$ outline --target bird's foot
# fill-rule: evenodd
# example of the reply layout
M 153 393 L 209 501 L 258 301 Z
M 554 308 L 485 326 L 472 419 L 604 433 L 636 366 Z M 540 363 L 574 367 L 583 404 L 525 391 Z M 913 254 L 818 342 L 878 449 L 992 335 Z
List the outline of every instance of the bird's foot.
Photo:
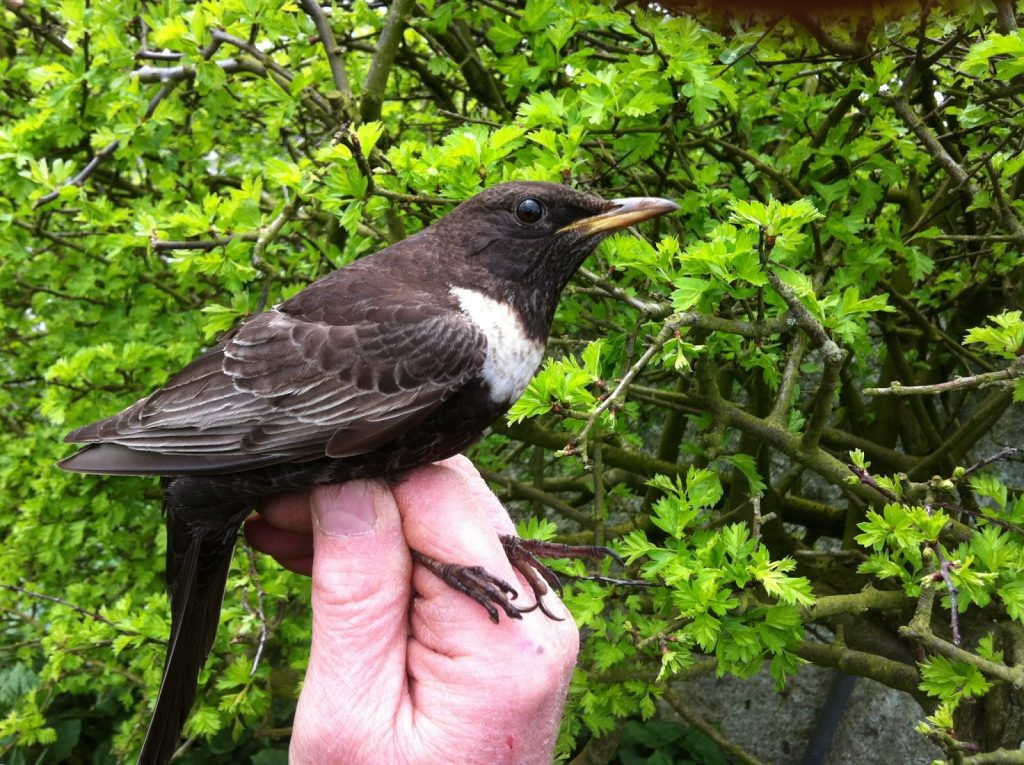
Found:
M 601 546 L 577 546 L 522 538 L 510 535 L 499 535 L 501 541 L 511 565 L 529 584 L 535 596 L 535 605 L 528 608 L 518 608 L 523 613 L 538 608 L 551 619 L 562 620 L 547 608 L 543 600 L 550 588 L 561 594 L 563 589 L 558 576 L 549 568 L 538 560 L 537 556 L 550 558 L 599 560 L 608 557 L 614 558 L 620 565 L 624 565 L 620 556 L 609 548 Z M 614 578 L 597 575 L 573 578 L 615 585 L 651 586 L 647 581 Z
M 490 574 L 482 567 L 443 563 L 414 550 L 410 550 L 413 560 L 426 568 L 451 587 L 473 599 L 486 610 L 491 621 L 495 623 L 499 622 L 498 608 L 502 609 L 509 618 L 521 619 L 523 611 L 510 602 L 519 596 L 517 591 L 505 581 Z

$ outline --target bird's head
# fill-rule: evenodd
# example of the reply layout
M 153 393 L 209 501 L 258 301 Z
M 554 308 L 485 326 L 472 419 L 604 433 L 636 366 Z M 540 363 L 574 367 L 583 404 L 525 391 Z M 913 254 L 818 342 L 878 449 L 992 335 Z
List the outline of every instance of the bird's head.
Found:
M 608 235 L 637 223 L 678 209 L 678 205 L 666 199 L 647 197 L 607 200 L 557 184 L 540 182 L 510 182 L 493 186 L 463 203 L 435 225 L 460 243 L 459 250 L 467 259 L 498 279 L 507 279 L 527 287 L 553 289 L 556 297 L 589 253 Z

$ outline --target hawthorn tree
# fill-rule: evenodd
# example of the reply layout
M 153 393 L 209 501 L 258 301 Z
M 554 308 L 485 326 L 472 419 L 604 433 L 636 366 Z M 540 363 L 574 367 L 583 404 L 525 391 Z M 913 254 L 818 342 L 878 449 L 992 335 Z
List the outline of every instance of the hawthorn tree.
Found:
M 156 481 L 66 475 L 55 468 L 69 427 L 112 413 L 158 385 L 239 318 L 291 295 L 315 277 L 410 234 L 482 188 L 509 179 L 556 180 L 608 196 L 655 195 L 676 198 L 682 212 L 601 246 L 562 301 L 545 366 L 509 415 L 472 454 L 492 484 L 520 511 L 522 534 L 615 547 L 650 588 L 620 588 L 581 579 L 565 596 L 587 637 L 565 715 L 559 757 L 608 762 L 625 720 L 655 716 L 660 699 L 692 721 L 684 680 L 702 672 L 747 676 L 767 665 L 780 686 L 805 661 L 875 679 L 921 702 L 921 730 L 958 762 L 1012 762 L 1024 732 L 1024 493 L 1004 469 L 1021 455 L 1002 427 L 1024 401 L 1024 38 L 1021 9 L 1008 0 L 944 10 L 931 4 L 826 18 L 706 14 L 668 5 L 620 8 L 587 0 L 364 2 L 2 0 L 0 19 L 0 756 L 5 763 L 122 760 L 138 749 L 160 675 L 169 616 L 162 585 L 163 534 Z M 183 762 L 282 762 L 309 641 L 308 582 L 239 545 L 216 646 L 202 678 Z

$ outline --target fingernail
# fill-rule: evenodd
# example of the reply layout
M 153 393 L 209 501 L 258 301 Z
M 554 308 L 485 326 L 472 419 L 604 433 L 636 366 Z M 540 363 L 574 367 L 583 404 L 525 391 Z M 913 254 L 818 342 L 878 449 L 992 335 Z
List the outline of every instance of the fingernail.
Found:
M 336 537 L 367 534 L 373 531 L 376 523 L 377 515 L 373 483 L 363 480 L 355 480 L 339 485 L 318 488 L 314 493 L 312 502 L 315 521 L 320 532 L 328 536 Z

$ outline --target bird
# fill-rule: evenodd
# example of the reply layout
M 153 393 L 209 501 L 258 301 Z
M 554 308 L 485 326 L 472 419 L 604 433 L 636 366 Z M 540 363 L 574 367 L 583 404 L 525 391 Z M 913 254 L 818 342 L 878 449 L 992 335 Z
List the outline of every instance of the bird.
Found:
M 198 676 L 212 648 L 236 538 L 243 520 L 267 497 L 360 478 L 400 479 L 409 470 L 463 452 L 522 395 L 541 362 L 559 297 L 576 270 L 604 237 L 678 208 L 676 202 L 652 196 L 608 200 L 564 185 L 533 181 L 512 181 L 487 188 L 412 236 L 327 274 L 280 304 L 245 318 L 158 389 L 118 413 L 71 431 L 64 440 L 85 446 L 57 464 L 65 470 L 90 474 L 160 476 L 167 535 L 166 580 L 172 619 L 161 685 L 138 762 L 145 765 L 166 763 L 174 753 L 196 694 Z M 413 550 L 413 558 L 485 607 L 493 621 L 499 620 L 495 604 L 513 619 L 524 612 L 509 602 L 510 586 L 478 568 L 448 566 Z M 527 553 L 509 551 L 510 560 Z

